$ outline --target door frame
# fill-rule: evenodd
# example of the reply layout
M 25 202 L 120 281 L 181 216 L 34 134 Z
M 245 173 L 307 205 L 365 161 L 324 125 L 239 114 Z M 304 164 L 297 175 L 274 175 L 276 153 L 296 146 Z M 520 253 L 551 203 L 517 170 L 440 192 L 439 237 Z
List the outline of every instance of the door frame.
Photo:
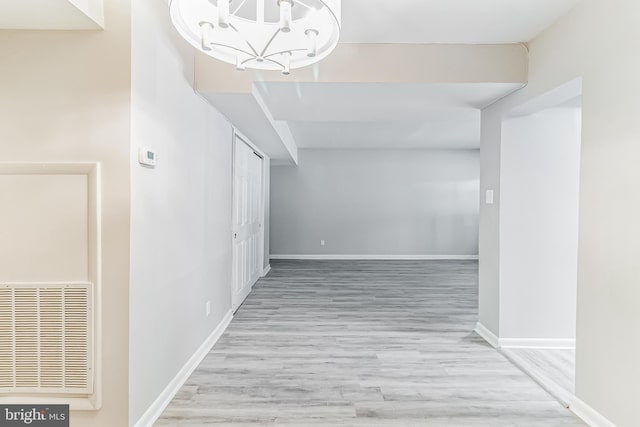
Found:
M 235 185 L 236 167 L 236 144 L 240 143 L 244 143 L 258 155 L 262 160 L 260 211 L 259 213 L 260 231 L 258 236 L 259 242 L 258 255 L 259 253 L 260 266 L 258 278 L 262 277 L 262 273 L 264 269 L 265 237 L 266 199 L 266 185 L 269 171 L 266 164 L 269 157 L 248 138 L 237 129 L 232 126 L 232 201 L 231 212 L 232 224 L 230 236 L 230 240 L 232 249 L 231 266 L 232 274 L 230 286 L 231 286 L 232 310 L 235 313 L 240 307 L 244 301 L 240 302 L 234 301 L 234 291 L 233 289 L 235 281 L 234 273 L 235 257 L 233 248 L 234 240 L 233 211 L 236 199 Z M 255 282 L 250 285 L 249 295 Z

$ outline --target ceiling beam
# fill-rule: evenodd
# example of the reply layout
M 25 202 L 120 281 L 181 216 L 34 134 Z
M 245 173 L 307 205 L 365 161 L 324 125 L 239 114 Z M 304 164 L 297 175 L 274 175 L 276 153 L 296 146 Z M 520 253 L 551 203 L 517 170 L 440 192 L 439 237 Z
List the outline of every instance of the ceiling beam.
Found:
M 255 70 L 237 71 L 234 66 L 221 62 L 201 53 L 196 54 L 195 71 L 195 89 L 200 92 L 219 93 L 250 93 L 254 82 L 265 81 L 269 82 L 388 83 L 526 83 L 528 71 L 528 53 L 526 47 L 520 44 L 477 45 L 423 44 L 339 44 L 335 51 L 321 62 L 309 67 L 292 71 L 290 76 L 284 76 L 279 72 Z

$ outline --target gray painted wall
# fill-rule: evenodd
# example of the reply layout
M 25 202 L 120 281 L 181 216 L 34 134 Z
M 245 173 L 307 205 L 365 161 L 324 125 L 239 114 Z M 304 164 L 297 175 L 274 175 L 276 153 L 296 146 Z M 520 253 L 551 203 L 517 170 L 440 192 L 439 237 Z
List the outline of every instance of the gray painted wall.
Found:
M 264 225 L 264 241 L 263 264 L 263 270 L 269 265 L 270 261 L 270 246 L 269 242 L 270 236 L 270 170 L 270 160 L 267 156 L 264 159 L 264 168 L 266 168 L 266 173 L 264 173 L 264 178 L 265 180 L 264 185 L 265 191 L 264 198 L 265 196 L 264 205 L 265 212 Z
M 271 168 L 271 255 L 319 255 L 323 254 L 372 255 L 476 255 L 478 250 L 479 179 L 479 150 L 299 150 L 299 166 L 275 166 Z M 320 246 L 320 240 L 325 240 L 326 246 Z
M 173 30 L 165 9 L 153 0 L 141 0 L 132 3 L 132 78 L 131 229 L 129 397 L 130 426 L 135 423 L 231 310 L 231 295 L 232 127 L 216 110 L 194 94 L 191 84 L 182 75 L 192 75 L 192 70 L 183 68 L 193 63 L 193 51 Z M 148 145 L 158 151 L 158 165 L 152 169 L 140 166 L 137 161 L 137 148 Z M 211 314 L 207 317 L 204 305 L 211 300 Z

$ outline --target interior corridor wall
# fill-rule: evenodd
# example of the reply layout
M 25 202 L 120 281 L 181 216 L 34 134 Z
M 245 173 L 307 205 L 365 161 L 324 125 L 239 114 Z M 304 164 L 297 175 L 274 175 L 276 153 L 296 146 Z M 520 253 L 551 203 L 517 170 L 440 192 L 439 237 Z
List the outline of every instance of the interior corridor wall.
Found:
M 575 337 L 576 319 L 579 188 L 581 122 L 581 109 L 573 105 L 548 109 L 534 114 L 510 118 L 504 121 L 502 126 L 500 252 L 501 256 L 500 339 L 528 339 L 559 340 L 570 343 Z
M 640 133 L 640 103 L 637 96 L 640 92 L 640 58 L 635 54 L 640 46 L 640 2 L 633 0 L 583 0 L 577 7 L 530 43 L 530 71 L 528 87 L 482 111 L 482 190 L 493 189 L 497 191 L 497 204 L 481 208 L 480 253 L 480 321 L 497 335 L 496 320 L 499 316 L 499 230 L 494 226 L 499 221 L 501 124 L 504 115 L 515 107 L 578 77 L 582 77 L 583 102 L 580 191 L 576 353 L 576 394 L 583 402 L 620 427 L 638 425 L 637 403 L 640 399 L 640 340 L 636 339 L 640 326 L 640 287 L 637 282 L 640 275 L 640 193 L 636 190 L 640 177 L 640 145 L 637 140 Z
M 299 151 L 298 167 L 276 166 L 271 168 L 271 253 L 277 255 L 396 255 L 477 256 L 477 247 L 479 180 L 479 150 L 321 150 L 305 149 Z
M 0 162 L 57 163 L 96 162 L 101 164 L 101 199 L 102 235 L 100 260 L 102 264 L 102 353 L 102 406 L 99 410 L 71 411 L 69 425 L 87 427 L 110 427 L 126 425 L 128 401 L 128 320 L 130 181 L 129 163 L 130 149 L 130 0 L 105 1 L 105 29 L 98 31 L 42 31 L 0 30 Z M 1 253 L 24 243 L 18 231 L 9 235 L 3 234 L 0 240 Z M 0 280 L 5 280 L 12 267 L 0 262 Z M 18 187 L 15 191 L 29 197 L 29 191 Z M 43 248 L 23 247 L 27 251 L 39 252 Z M 55 258 L 71 254 L 56 254 Z
M 132 116 L 130 161 L 132 202 L 131 209 L 130 400 L 129 423 L 134 425 L 196 351 L 229 313 L 231 306 L 232 127 L 216 110 L 195 94 L 190 80 L 193 73 L 193 50 L 178 35 L 170 24 L 166 2 L 151 0 L 136 0 L 132 6 Z M 155 168 L 142 167 L 137 160 L 139 147 L 149 147 L 157 151 L 158 160 Z M 211 314 L 206 316 L 206 301 L 211 301 Z
M 263 165 L 264 169 L 264 173 L 263 177 L 264 183 L 264 194 L 265 198 L 264 203 L 265 214 L 263 227 L 264 229 L 264 238 L 263 261 L 263 273 L 270 265 L 270 181 L 271 177 L 270 168 L 271 163 L 269 158 L 265 156 Z

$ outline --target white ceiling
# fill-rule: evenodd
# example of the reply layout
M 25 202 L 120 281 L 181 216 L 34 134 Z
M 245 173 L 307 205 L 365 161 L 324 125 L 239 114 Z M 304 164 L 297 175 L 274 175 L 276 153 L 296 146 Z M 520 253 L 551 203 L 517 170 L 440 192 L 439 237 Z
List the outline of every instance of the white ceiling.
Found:
M 479 83 L 447 84 L 385 84 L 363 83 L 260 83 L 258 89 L 274 119 L 287 121 L 298 148 L 347 148 L 351 149 L 382 148 L 478 148 L 480 137 L 480 109 L 520 87 L 516 84 Z
M 530 41 L 547 28 L 577 4 L 581 0 L 375 0 L 342 0 L 343 26 L 340 42 L 347 43 L 513 43 Z
M 262 82 L 256 84 L 275 120 L 351 121 L 356 120 L 418 120 L 452 110 L 467 109 L 482 109 L 507 93 L 520 87 L 520 84 L 500 83 L 409 84 L 381 83 L 308 83 Z
M 237 129 L 251 141 L 259 141 L 259 147 L 273 159 L 288 159 L 290 156 L 281 138 L 278 134 L 269 118 L 256 98 L 253 94 L 202 93 L 203 97 L 213 105 L 234 124 Z
M 480 110 L 498 99 L 519 88 L 519 84 L 501 83 L 415 84 L 365 83 L 289 83 L 257 82 L 254 91 L 260 99 L 260 107 L 273 119 L 262 127 L 257 125 L 249 111 L 259 111 L 252 103 L 249 108 L 240 103 L 232 112 L 225 112 L 239 128 L 263 138 L 267 129 L 286 124 L 298 148 L 345 148 L 354 149 L 379 148 L 478 148 L 480 141 Z M 343 0 L 341 43 L 516 43 L 530 41 L 560 18 L 582 0 Z

